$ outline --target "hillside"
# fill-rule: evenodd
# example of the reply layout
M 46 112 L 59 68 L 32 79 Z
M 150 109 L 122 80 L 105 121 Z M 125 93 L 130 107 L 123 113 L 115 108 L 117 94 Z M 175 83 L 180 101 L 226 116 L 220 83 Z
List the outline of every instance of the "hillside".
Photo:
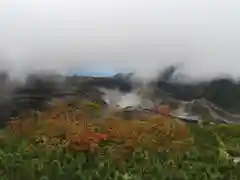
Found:
M 113 179 L 130 180 L 161 179 L 165 180 L 170 179 L 195 180 L 209 179 L 214 180 L 239 179 L 240 136 L 238 116 L 229 113 L 203 98 L 196 100 L 198 93 L 220 91 L 222 83 L 214 89 L 210 84 L 199 85 L 202 92 L 196 92 L 198 85 L 191 85 L 193 89 L 187 89 L 190 85 L 171 83 L 163 79 L 157 82 L 152 82 L 147 86 L 136 88 L 136 84 L 132 85 L 126 76 L 119 75 L 111 78 L 75 77 L 54 78 L 46 77 L 30 77 L 26 83 L 16 86 L 5 83 L 6 88 L 2 91 L 1 106 L 1 113 L 2 127 L 0 133 L 0 174 L 1 178 L 18 180 L 29 179 L 55 179 L 59 180 L 72 179 Z M 104 92 L 100 88 L 105 88 L 105 93 L 114 92 L 113 97 L 119 96 L 120 100 L 128 92 L 136 97 L 141 97 L 144 101 L 138 106 L 110 106 L 104 99 Z M 202 116 L 206 123 L 185 121 L 190 117 L 185 112 Z M 131 95 L 126 97 L 125 104 L 134 100 Z M 226 124 L 225 119 L 235 124 Z M 176 115 L 176 111 L 180 112 L 180 116 Z M 188 93 L 194 94 L 189 98 Z
M 24 84 L 14 82 L 10 82 L 6 73 L 2 73 L 0 79 L 2 84 L 1 89 L 1 94 L 0 103 L 1 109 L 5 109 L 0 114 L 1 122 L 6 122 L 12 116 L 16 116 L 30 110 L 43 110 L 48 107 L 48 104 L 52 99 L 59 98 L 75 99 L 93 101 L 98 103 L 105 107 L 108 105 L 103 98 L 104 92 L 98 88 L 103 88 L 111 90 L 116 90 L 122 93 L 136 92 L 136 87 L 139 96 L 143 97 L 145 102 L 151 101 L 151 104 L 159 105 L 165 103 L 175 108 L 181 104 L 181 101 L 191 101 L 197 99 L 205 99 L 216 106 L 230 113 L 240 114 L 240 84 L 225 78 L 212 80 L 212 81 L 196 83 L 181 83 L 173 80 L 175 69 L 171 67 L 160 74 L 158 79 L 153 81 L 147 86 L 143 87 L 132 83 L 131 78 L 133 74 L 122 74 L 120 73 L 112 77 L 94 77 L 70 76 L 66 77 L 58 75 L 48 75 L 42 76 L 33 74 L 29 76 Z
M 187 124 L 176 119 L 163 116 L 145 113 L 145 117 L 142 119 L 135 117 L 131 120 L 123 116 L 117 116 L 113 114 L 107 117 L 102 116 L 98 114 L 100 108 L 95 103 L 83 102 L 77 101 L 73 107 L 64 101 L 56 100 L 49 109 L 41 113 L 36 116 L 28 115 L 22 118 L 13 120 L 7 124 L 5 128 L 0 130 L 0 177 L 7 179 L 16 179 L 20 180 L 29 179 L 55 179 L 59 180 L 72 179 L 94 179 L 98 180 L 103 178 L 111 180 L 115 179 L 130 180 L 160 179 L 164 180 L 173 179 L 180 179 L 184 180 L 193 179 L 199 180 L 206 179 L 216 180 L 235 179 L 240 179 L 238 157 L 240 156 L 239 145 L 239 140 L 240 136 L 239 125 L 209 125 Z

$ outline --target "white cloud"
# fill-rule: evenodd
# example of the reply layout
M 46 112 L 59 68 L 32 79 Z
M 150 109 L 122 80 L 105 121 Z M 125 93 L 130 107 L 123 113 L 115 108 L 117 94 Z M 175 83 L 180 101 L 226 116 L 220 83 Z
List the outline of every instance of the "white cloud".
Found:
M 64 72 L 75 71 L 82 69 L 95 69 L 108 68 L 112 70 L 133 69 L 145 77 L 152 77 L 161 69 L 174 62 L 186 62 L 183 71 L 192 77 L 207 77 L 214 76 L 219 73 L 230 73 L 234 76 L 239 75 L 240 53 L 238 49 L 240 41 L 240 2 L 233 0 L 226 1 L 220 0 L 204 0 L 200 1 L 184 0 L 115 0 L 33 0 L 1 0 L 0 5 L 0 62 L 4 61 L 14 72 L 19 74 L 28 73 L 40 69 Z

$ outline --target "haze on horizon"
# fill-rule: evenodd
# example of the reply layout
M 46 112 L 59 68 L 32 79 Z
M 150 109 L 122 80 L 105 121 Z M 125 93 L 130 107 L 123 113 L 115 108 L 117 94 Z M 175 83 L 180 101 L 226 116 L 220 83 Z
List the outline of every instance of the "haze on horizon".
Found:
M 239 49 L 240 41 L 240 1 L 231 0 L 227 1 L 219 0 L 203 0 L 198 2 L 190 0 L 153 0 L 149 1 L 145 0 L 59 0 L 1 0 L 0 5 L 0 59 L 1 69 L 6 69 L 18 76 L 41 70 L 65 73 L 77 72 L 82 70 L 97 71 L 104 69 L 112 71 L 136 71 L 141 77 L 153 78 L 160 70 L 173 63 L 184 63 L 179 70 L 192 78 L 210 78 L 227 73 L 235 77 L 240 76 L 240 53 Z

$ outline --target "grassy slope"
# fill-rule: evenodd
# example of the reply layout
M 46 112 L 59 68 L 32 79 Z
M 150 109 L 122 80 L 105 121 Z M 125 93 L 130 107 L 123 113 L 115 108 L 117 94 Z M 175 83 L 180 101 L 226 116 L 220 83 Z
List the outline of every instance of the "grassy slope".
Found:
M 142 121 L 134 120 L 130 122 L 119 119 L 114 119 L 99 121 L 87 121 L 81 120 L 83 113 L 78 115 L 78 121 L 72 120 L 65 120 L 66 116 L 59 116 L 57 120 L 44 115 L 37 120 L 31 119 L 23 121 L 16 121 L 1 131 L 0 146 L 0 180 L 24 180 L 28 179 L 35 180 L 39 179 L 44 180 L 48 179 L 53 180 L 78 179 L 134 179 L 138 180 L 145 179 L 167 179 L 180 180 L 229 179 L 240 179 L 240 165 L 233 163 L 227 152 L 237 155 L 240 141 L 240 126 L 236 125 L 209 125 L 203 128 L 197 125 L 186 125 L 176 120 L 160 117 L 151 117 L 146 121 Z

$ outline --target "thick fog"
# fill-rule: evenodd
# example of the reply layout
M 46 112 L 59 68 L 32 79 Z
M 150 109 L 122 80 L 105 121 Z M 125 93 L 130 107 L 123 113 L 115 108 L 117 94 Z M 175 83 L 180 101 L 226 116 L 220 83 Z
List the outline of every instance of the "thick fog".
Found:
M 194 78 L 209 78 L 221 74 L 229 73 L 235 77 L 240 76 L 240 5 L 240 1 L 234 0 L 225 1 L 221 0 L 204 0 L 198 1 L 186 0 L 74 0 L 1 0 L 0 5 L 0 57 L 1 69 L 6 69 L 20 77 L 28 73 L 41 70 L 48 71 L 56 71 L 62 73 L 71 73 L 83 70 L 90 70 L 135 71 L 142 77 L 151 78 L 155 76 L 159 70 L 173 63 L 184 63 L 179 70 Z

